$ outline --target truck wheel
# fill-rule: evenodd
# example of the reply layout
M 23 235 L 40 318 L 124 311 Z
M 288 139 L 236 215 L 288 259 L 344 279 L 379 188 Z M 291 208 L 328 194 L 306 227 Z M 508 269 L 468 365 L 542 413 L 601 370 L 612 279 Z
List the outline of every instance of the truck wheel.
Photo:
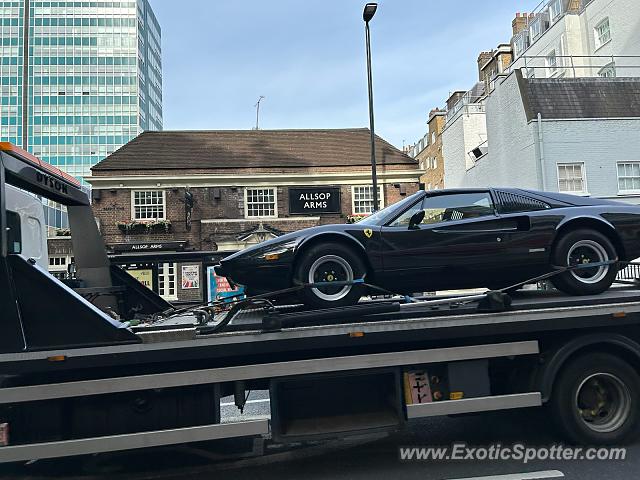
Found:
M 588 229 L 578 229 L 567 233 L 560 238 L 552 253 L 553 264 L 559 266 L 572 266 L 581 264 L 596 263 L 614 260 L 617 256 L 616 251 L 610 240 L 599 232 Z M 613 264 L 590 268 L 582 268 L 562 273 L 551 278 L 553 285 L 559 290 L 572 295 L 595 295 L 603 292 L 611 286 L 617 274 L 617 268 Z
M 362 278 L 366 272 L 366 267 L 361 257 L 350 248 L 339 243 L 327 243 L 313 246 L 307 251 L 303 253 L 296 266 L 294 277 L 297 282 L 304 283 L 317 283 L 324 282 L 328 283 L 340 281 L 351 281 Z M 305 288 L 300 293 L 301 300 L 307 305 L 319 308 L 327 308 L 356 304 L 364 292 L 364 288 L 360 285 L 334 286 L 328 285 L 316 288 Z
M 578 357 L 564 367 L 554 384 L 550 405 L 553 416 L 557 424 L 570 441 L 584 445 L 606 445 L 627 443 L 635 438 L 639 432 L 640 415 L 638 402 L 640 398 L 640 378 L 636 370 L 623 360 L 613 355 L 604 353 L 595 353 Z

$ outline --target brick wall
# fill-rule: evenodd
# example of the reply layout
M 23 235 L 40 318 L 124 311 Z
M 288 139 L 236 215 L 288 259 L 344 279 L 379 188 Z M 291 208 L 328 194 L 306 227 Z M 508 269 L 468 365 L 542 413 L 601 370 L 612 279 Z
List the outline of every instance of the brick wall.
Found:
M 99 221 L 101 231 L 107 244 L 137 242 L 187 241 L 189 248 L 200 250 L 215 250 L 217 244 L 235 239 L 237 235 L 253 228 L 262 223 L 280 231 L 287 232 L 322 224 L 346 222 L 347 216 L 352 213 L 352 195 L 351 186 L 343 184 L 340 188 L 341 194 L 341 214 L 324 214 L 310 217 L 306 221 L 302 216 L 289 214 L 289 206 L 288 187 L 277 187 L 278 218 L 270 219 L 244 219 L 244 187 L 201 187 L 189 189 L 194 198 L 191 231 L 186 230 L 184 201 L 185 188 L 164 189 L 166 197 L 166 217 L 171 223 L 170 232 L 152 233 L 123 233 L 117 226 L 118 222 L 128 222 L 132 220 L 131 201 L 131 190 L 125 188 L 102 191 L 100 198 L 93 203 L 94 212 Z M 418 182 L 402 184 L 405 194 L 401 193 L 402 189 L 392 184 L 383 185 L 384 205 L 390 205 L 418 191 Z M 296 220 L 286 220 L 294 216 Z M 234 223 L 227 220 L 239 220 Z M 222 221 L 210 223 L 216 220 Z
M 440 189 L 444 188 L 444 159 L 442 151 L 442 132 L 444 125 L 445 115 L 436 115 L 431 118 L 429 122 L 429 145 L 418 155 L 417 159 L 424 163 L 425 172 L 420 178 L 420 183 L 424 184 L 427 190 L 430 184 L 432 189 Z M 431 169 L 428 158 L 436 158 L 436 167 Z M 435 142 L 433 140 L 435 133 Z

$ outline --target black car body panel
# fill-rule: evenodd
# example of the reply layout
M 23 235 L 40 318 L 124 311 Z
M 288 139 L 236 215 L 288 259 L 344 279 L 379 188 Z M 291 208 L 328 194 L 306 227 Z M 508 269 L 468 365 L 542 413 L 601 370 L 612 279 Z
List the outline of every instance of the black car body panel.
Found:
M 640 257 L 640 207 L 615 201 L 556 193 L 507 188 L 445 190 L 419 192 L 355 224 L 324 225 L 293 232 L 246 249 L 222 260 L 218 273 L 227 277 L 234 283 L 247 286 L 253 292 L 267 292 L 292 286 L 296 259 L 310 246 L 318 242 L 342 242 L 362 254 L 368 266 L 367 281 L 398 293 L 457 288 L 485 287 L 492 288 L 504 287 L 550 271 L 552 246 L 564 229 L 585 227 L 598 230 L 610 237 L 623 261 Z M 442 215 L 452 218 L 413 228 L 394 226 L 393 222 L 412 209 L 453 198 L 444 196 L 485 195 L 493 204 L 489 206 L 470 206 L 462 213 L 444 209 Z M 483 212 L 479 217 L 475 209 Z

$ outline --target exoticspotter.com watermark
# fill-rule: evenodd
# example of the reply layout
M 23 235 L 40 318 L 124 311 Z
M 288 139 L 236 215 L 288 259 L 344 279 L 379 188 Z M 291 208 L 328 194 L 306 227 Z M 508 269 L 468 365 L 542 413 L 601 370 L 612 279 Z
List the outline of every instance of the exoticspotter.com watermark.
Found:
M 574 447 L 557 444 L 550 446 L 529 446 L 522 444 L 505 445 L 495 444 L 488 446 L 473 446 L 463 443 L 455 443 L 450 446 L 416 447 L 399 447 L 399 457 L 401 461 L 514 461 L 526 464 L 533 461 L 579 461 L 583 460 L 590 461 L 622 461 L 626 459 L 627 449 L 620 447 Z

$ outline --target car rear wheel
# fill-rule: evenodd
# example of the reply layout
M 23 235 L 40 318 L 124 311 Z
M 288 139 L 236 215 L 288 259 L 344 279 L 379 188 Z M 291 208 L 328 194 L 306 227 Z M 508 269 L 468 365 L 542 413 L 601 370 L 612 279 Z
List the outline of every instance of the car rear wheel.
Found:
M 600 263 L 615 260 L 617 256 L 614 246 L 608 238 L 599 232 L 588 229 L 577 229 L 562 236 L 557 243 L 552 254 L 553 265 L 566 266 L 586 265 L 592 263 Z M 572 295 L 592 295 L 602 293 L 610 287 L 615 279 L 618 270 L 615 265 L 599 265 L 601 266 L 588 267 L 571 270 L 555 276 L 550 279 L 557 289 Z
M 364 288 L 360 285 L 343 285 L 331 286 L 332 282 L 352 281 L 362 278 L 366 272 L 366 266 L 361 256 L 348 247 L 338 243 L 327 243 L 313 246 L 302 254 L 296 265 L 294 277 L 296 283 L 323 283 L 328 284 L 314 288 L 305 288 L 299 294 L 303 302 L 308 305 L 319 308 L 326 308 L 356 304 L 364 292 Z

